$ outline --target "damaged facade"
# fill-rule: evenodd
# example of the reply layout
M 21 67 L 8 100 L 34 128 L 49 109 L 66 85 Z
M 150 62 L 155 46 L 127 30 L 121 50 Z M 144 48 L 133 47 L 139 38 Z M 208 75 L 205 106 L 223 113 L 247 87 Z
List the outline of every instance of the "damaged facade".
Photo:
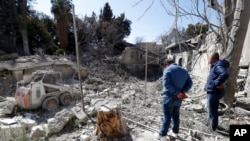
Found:
M 166 47 L 165 49 L 168 55 L 168 57 L 173 59 L 178 65 L 183 67 L 190 71 L 191 71 L 192 67 L 194 52 L 201 43 L 202 39 L 203 36 L 201 35 L 189 40 L 183 41 L 179 43 L 174 43 Z
M 210 33 L 206 35 L 200 35 L 192 39 L 181 42 L 177 44 L 172 44 L 168 46 L 165 48 L 167 53 L 168 53 L 168 57 L 172 57 L 178 65 L 179 65 L 185 68 L 190 71 L 191 74 L 201 78 L 202 79 L 206 79 L 210 69 L 209 66 L 208 59 L 210 55 L 214 52 L 219 52 L 217 53 L 222 54 L 223 47 L 221 43 L 217 41 L 217 37 L 214 33 Z M 249 45 L 250 43 L 250 28 L 248 28 L 247 34 L 245 40 L 242 52 L 242 54 L 239 66 L 239 72 L 237 80 L 237 87 L 236 92 L 241 92 L 245 94 L 249 94 L 250 92 L 249 85 L 250 87 L 250 75 L 248 75 L 250 70 L 249 68 L 250 66 L 250 55 L 249 57 L 250 51 Z
M 160 71 L 160 55 L 153 52 L 144 48 L 135 46 L 137 47 L 126 47 L 122 54 L 119 58 L 120 63 L 122 64 L 132 72 L 136 73 L 140 72 L 140 73 L 144 74 L 146 66 L 145 65 L 147 62 L 147 66 L 148 74 L 155 74 Z

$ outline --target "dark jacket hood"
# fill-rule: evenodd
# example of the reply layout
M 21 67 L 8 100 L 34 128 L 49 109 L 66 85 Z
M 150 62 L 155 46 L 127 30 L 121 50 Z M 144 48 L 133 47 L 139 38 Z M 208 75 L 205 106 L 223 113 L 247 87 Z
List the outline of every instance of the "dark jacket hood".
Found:
M 215 65 L 220 66 L 222 66 L 226 68 L 229 68 L 230 64 L 229 61 L 228 61 L 224 59 L 221 59 L 223 60 L 219 60 L 218 63 L 217 61 Z

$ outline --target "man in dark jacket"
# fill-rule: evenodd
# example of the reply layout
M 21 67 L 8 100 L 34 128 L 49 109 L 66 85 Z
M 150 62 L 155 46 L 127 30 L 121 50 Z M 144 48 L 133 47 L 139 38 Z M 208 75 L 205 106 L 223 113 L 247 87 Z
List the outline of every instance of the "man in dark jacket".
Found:
M 207 93 L 207 97 L 208 117 L 208 124 L 210 128 L 214 131 L 217 129 L 218 125 L 218 116 L 219 100 L 223 97 L 225 93 L 224 88 L 224 84 L 227 79 L 229 76 L 228 70 L 227 70 L 229 66 L 229 62 L 225 60 L 219 60 L 219 54 L 216 52 L 212 54 L 209 60 L 209 62 L 211 65 L 210 71 L 205 88 L 205 90 Z
M 193 83 L 187 71 L 183 68 L 174 63 L 174 61 L 170 59 L 166 59 L 164 63 L 165 67 L 163 74 L 163 104 L 162 102 L 163 110 L 164 117 L 162 127 L 160 132 L 155 134 L 158 140 L 162 137 L 167 135 L 167 133 L 171 136 L 176 136 L 179 132 L 179 126 L 180 122 L 179 115 L 180 108 L 182 101 L 181 95 L 191 89 Z M 168 130 L 170 126 L 171 120 L 172 119 L 173 121 L 173 125 L 172 132 L 168 133 Z

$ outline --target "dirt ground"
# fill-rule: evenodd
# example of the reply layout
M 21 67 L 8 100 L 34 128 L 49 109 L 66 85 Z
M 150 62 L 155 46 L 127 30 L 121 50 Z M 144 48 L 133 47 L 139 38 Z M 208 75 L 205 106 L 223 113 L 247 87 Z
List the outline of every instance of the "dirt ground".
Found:
M 129 86 L 132 88 L 126 90 L 126 93 L 120 93 L 114 97 L 115 96 L 109 96 L 117 102 L 117 101 L 122 103 L 120 108 L 123 117 L 127 123 L 129 127 L 130 133 L 130 139 L 127 138 L 123 139 L 117 139 L 119 140 L 130 141 L 128 140 L 139 141 L 150 141 L 155 140 L 153 134 L 159 131 L 162 122 L 161 99 L 161 79 L 154 82 L 147 82 L 146 95 L 144 88 L 145 82 L 135 79 L 123 82 L 121 82 L 123 87 Z M 194 87 L 189 94 L 189 98 L 187 100 L 183 101 L 180 118 L 181 118 L 179 138 L 175 140 L 208 140 L 206 141 L 215 140 L 229 140 L 228 135 L 228 123 L 224 123 L 220 122 L 220 126 L 224 126 L 222 132 L 214 132 L 210 131 L 206 125 L 207 117 L 207 112 L 203 109 L 198 112 L 195 110 L 190 110 L 186 108 L 186 105 L 194 104 L 203 105 L 199 103 L 204 100 L 206 96 L 205 94 L 194 97 L 199 94 L 194 93 L 194 88 L 201 84 L 200 82 L 195 82 Z M 55 140 L 59 141 L 64 140 L 74 140 L 80 136 L 83 133 L 91 137 L 91 141 L 95 141 L 96 137 L 94 133 L 95 129 L 95 124 L 88 123 L 88 124 L 79 128 L 74 127 L 73 132 L 67 132 L 67 126 L 59 135 L 54 135 L 47 140 Z M 226 113 L 223 118 L 230 117 Z M 108 99 L 108 96 L 104 98 Z M 136 89 L 133 88 L 136 87 Z M 198 92 L 198 90 L 195 91 Z
M 83 90 L 86 95 L 85 104 L 91 106 L 91 99 L 101 99 L 106 100 L 108 104 L 114 103 L 118 105 L 124 119 L 128 125 L 130 134 L 122 139 L 112 139 L 112 141 L 151 141 L 155 140 L 153 134 L 159 131 L 162 123 L 163 113 L 162 115 L 161 102 L 162 97 L 161 95 L 162 87 L 161 78 L 158 78 L 154 81 L 147 82 L 134 76 L 130 75 L 130 73 L 126 72 L 122 66 L 118 65 L 116 59 L 107 60 L 103 60 L 103 58 L 96 59 L 97 54 L 86 54 L 81 56 L 81 61 L 83 66 L 88 68 L 90 73 L 88 77 L 83 80 Z M 239 124 L 239 122 L 244 123 L 249 120 L 249 114 L 241 110 L 237 110 L 235 107 L 248 107 L 250 101 L 244 97 L 238 97 L 239 104 L 233 108 L 220 115 L 219 120 L 220 131 L 211 131 L 206 125 L 207 120 L 206 103 L 206 95 L 203 89 L 205 81 L 206 80 L 193 76 L 192 77 L 194 83 L 192 88 L 188 94 L 189 98 L 185 99 L 182 104 L 180 115 L 181 120 L 179 138 L 173 140 L 178 141 L 228 141 L 229 139 L 229 125 L 234 123 Z M 53 134 L 43 138 L 40 140 L 55 141 L 80 141 L 82 136 L 88 136 L 90 141 L 96 141 L 97 139 L 95 132 L 96 124 L 91 122 L 90 120 L 86 123 L 78 123 L 76 119 L 74 119 L 65 126 L 62 131 L 56 134 Z M 55 113 L 67 107 L 61 107 L 52 113 L 41 110 L 29 111 L 21 111 L 16 114 L 22 115 L 28 112 L 34 114 L 38 123 L 45 123 L 48 118 L 53 117 Z M 14 90 L 9 90 L 2 87 L 1 89 L 1 93 L 10 93 L 12 96 Z M 12 82 L 4 77 L 1 77 L 1 84 L 6 85 L 5 81 Z M 92 121 L 96 121 L 96 115 L 91 116 Z M 13 89 L 16 87 L 10 85 Z

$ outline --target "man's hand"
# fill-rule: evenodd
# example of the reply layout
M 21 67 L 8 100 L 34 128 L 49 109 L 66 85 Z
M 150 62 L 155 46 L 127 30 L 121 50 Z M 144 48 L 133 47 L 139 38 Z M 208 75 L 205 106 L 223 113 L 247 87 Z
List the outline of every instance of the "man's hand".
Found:
M 219 89 L 220 89 L 224 88 L 224 85 L 222 84 L 215 87 Z
M 183 92 L 180 92 L 177 96 L 180 100 L 184 100 L 185 99 L 189 97 Z

